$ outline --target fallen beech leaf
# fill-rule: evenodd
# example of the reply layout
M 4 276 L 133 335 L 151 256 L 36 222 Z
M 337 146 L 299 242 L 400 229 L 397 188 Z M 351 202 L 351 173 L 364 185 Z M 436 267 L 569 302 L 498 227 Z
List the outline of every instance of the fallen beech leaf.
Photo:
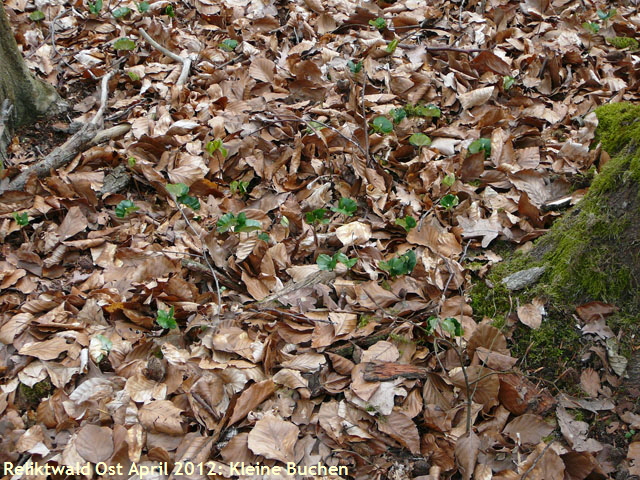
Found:
M 248 447 L 255 455 L 262 455 L 267 458 L 278 460 L 285 463 L 294 461 L 294 448 L 298 438 L 299 428 L 292 423 L 277 418 L 271 414 L 266 414 L 263 418 L 256 423 L 253 429 L 249 432 L 248 441 Z
M 371 225 L 355 221 L 357 222 L 351 222 L 336 229 L 336 235 L 343 244 L 345 246 L 365 244 L 371 237 Z
M 542 315 L 540 309 L 540 307 L 532 303 L 530 303 L 523 305 L 519 306 L 517 310 L 519 320 L 525 325 L 535 330 L 539 328 L 542 322 Z
M 508 436 L 517 443 L 534 445 L 539 443 L 544 438 L 551 434 L 555 427 L 547 423 L 537 415 L 531 414 L 524 414 L 517 417 L 508 424 L 502 432 Z
M 600 390 L 600 379 L 598 374 L 593 368 L 587 368 L 581 372 L 580 379 L 580 385 L 583 390 L 591 397 L 597 397 Z
M 420 453 L 420 436 L 415 423 L 408 417 L 402 413 L 394 411 L 390 415 L 378 419 L 377 422 L 378 429 L 382 432 L 387 434 L 397 441 L 402 445 L 406 447 L 414 454 Z
M 455 457 L 461 473 L 462 473 L 463 479 L 470 480 L 474 470 L 478 456 L 480 441 L 479 437 L 472 431 L 458 439 L 455 448 Z
M 495 87 L 485 87 L 469 91 L 465 93 L 458 96 L 460 103 L 465 110 L 476 106 L 485 104 L 490 99 L 493 94 Z
M 114 450 L 113 433 L 111 429 L 107 427 L 100 427 L 96 425 L 89 424 L 84 426 L 79 430 L 76 438 L 75 445 L 78 454 L 84 458 L 88 462 L 96 463 L 108 460 L 112 455 Z

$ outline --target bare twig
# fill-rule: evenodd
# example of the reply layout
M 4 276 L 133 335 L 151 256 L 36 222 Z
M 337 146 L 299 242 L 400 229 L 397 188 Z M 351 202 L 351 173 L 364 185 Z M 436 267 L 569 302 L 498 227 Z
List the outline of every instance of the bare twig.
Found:
M 530 467 L 524 472 L 521 478 L 521 480 L 525 480 L 526 478 L 529 474 L 535 467 L 545 454 L 546 452 L 551 446 L 555 441 L 556 440 L 553 440 L 547 444 L 544 448 L 540 454 L 534 461 Z
M 367 162 L 367 166 L 370 167 L 370 148 L 369 141 L 368 124 L 366 115 L 365 102 L 366 78 L 367 78 L 366 73 L 363 69 L 363 80 L 361 96 L 361 106 L 362 112 L 364 133 L 365 143 L 365 157 Z
M 161 45 L 148 34 L 144 29 L 138 30 L 148 43 L 165 55 L 174 60 L 182 64 L 182 70 L 176 85 L 180 86 L 186 83 L 193 60 L 192 56 L 183 57 L 172 52 Z
M 103 118 L 107 103 L 109 90 L 108 85 L 111 78 L 115 75 L 115 71 L 112 71 L 107 74 L 103 76 L 101 84 L 100 106 L 90 123 L 93 125 L 103 124 Z

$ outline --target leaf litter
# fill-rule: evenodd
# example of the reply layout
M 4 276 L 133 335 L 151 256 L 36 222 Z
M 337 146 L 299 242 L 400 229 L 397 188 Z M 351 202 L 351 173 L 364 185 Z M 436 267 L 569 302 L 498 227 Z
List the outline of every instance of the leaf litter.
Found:
M 592 338 L 602 369 L 586 367 L 576 378 L 587 398 L 557 397 L 519 370 L 504 333 L 474 314 L 465 293 L 470 284 L 469 251 L 493 263 L 500 257 L 490 250 L 496 239 L 523 244 L 540 236 L 562 212 L 554 206 L 582 195 L 571 191 L 572 181 L 598 163 L 600 151 L 589 149 L 597 123 L 592 109 L 605 102 L 635 100 L 636 51 L 608 46 L 604 38 L 637 35 L 638 11 L 621 3 L 608 19 L 611 4 L 570 1 L 404 2 L 357 5 L 352 2 L 197 1 L 188 4 L 120 2 L 118 11 L 65 3 L 40 5 L 45 18 L 36 22 L 26 2 L 4 2 L 28 64 L 70 98 L 85 94 L 54 133 L 91 119 L 99 104 L 100 77 L 113 70 L 105 122 L 132 126 L 125 136 L 89 150 L 47 178 L 0 197 L 1 272 L 0 369 L 2 375 L 0 461 L 66 465 L 87 462 L 115 465 L 216 461 L 231 478 L 233 463 L 346 466 L 349 478 L 490 479 L 609 478 L 622 468 L 638 475 L 640 441 L 622 445 L 595 440 L 583 412 L 609 411 L 626 364 L 613 333 L 603 321 L 616 307 L 594 302 L 578 308 L 583 335 Z M 38 156 L 32 143 L 10 145 L 7 175 L 15 175 Z M 639 424 L 632 406 L 621 403 L 607 433 L 630 432 Z M 516 307 L 518 320 L 534 330 L 545 320 L 542 300 Z M 146 41 L 142 31 L 182 60 L 177 61 Z M 124 182 L 114 187 L 109 178 L 120 164 Z M 185 83 L 178 85 L 187 58 L 193 63 Z

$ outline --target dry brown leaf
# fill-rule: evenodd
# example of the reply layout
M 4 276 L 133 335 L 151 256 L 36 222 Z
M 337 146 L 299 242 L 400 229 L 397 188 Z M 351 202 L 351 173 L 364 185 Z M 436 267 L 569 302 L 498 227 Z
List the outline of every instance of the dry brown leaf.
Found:
M 257 422 L 249 434 L 248 439 L 248 447 L 255 455 L 262 455 L 267 458 L 278 460 L 285 463 L 294 461 L 294 449 L 298 438 L 299 428 L 292 423 L 277 418 L 271 414 L 266 414 L 262 419 Z
M 466 480 L 470 480 L 475 468 L 480 446 L 480 438 L 472 431 L 467 434 L 459 438 L 455 446 L 455 458 L 463 478 Z
M 416 454 L 420 453 L 420 437 L 415 423 L 408 417 L 402 413 L 395 411 L 383 418 L 378 418 L 377 423 L 378 429 L 382 432 L 387 434 L 402 445 L 409 449 L 411 453 Z
M 88 462 L 96 463 L 108 460 L 112 455 L 114 451 L 113 432 L 109 427 L 100 427 L 96 425 L 89 424 L 82 427 L 78 432 L 75 443 L 75 447 L 79 455 L 83 457 Z

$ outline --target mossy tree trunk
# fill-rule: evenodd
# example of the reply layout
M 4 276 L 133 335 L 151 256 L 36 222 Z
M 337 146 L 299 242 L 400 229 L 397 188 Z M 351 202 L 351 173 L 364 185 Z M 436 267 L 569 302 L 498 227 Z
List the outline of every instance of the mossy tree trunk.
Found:
M 37 117 L 52 112 L 60 110 L 64 105 L 54 88 L 50 85 L 36 78 L 28 69 L 22 57 L 12 32 L 8 18 L 2 3 L 0 3 L 0 61 L 1 65 L 0 72 L 0 106 L 9 104 L 13 107 L 11 115 L 5 121 L 5 130 L 0 141 L 0 150 L 5 147 L 10 133 L 15 127 L 32 122 Z

